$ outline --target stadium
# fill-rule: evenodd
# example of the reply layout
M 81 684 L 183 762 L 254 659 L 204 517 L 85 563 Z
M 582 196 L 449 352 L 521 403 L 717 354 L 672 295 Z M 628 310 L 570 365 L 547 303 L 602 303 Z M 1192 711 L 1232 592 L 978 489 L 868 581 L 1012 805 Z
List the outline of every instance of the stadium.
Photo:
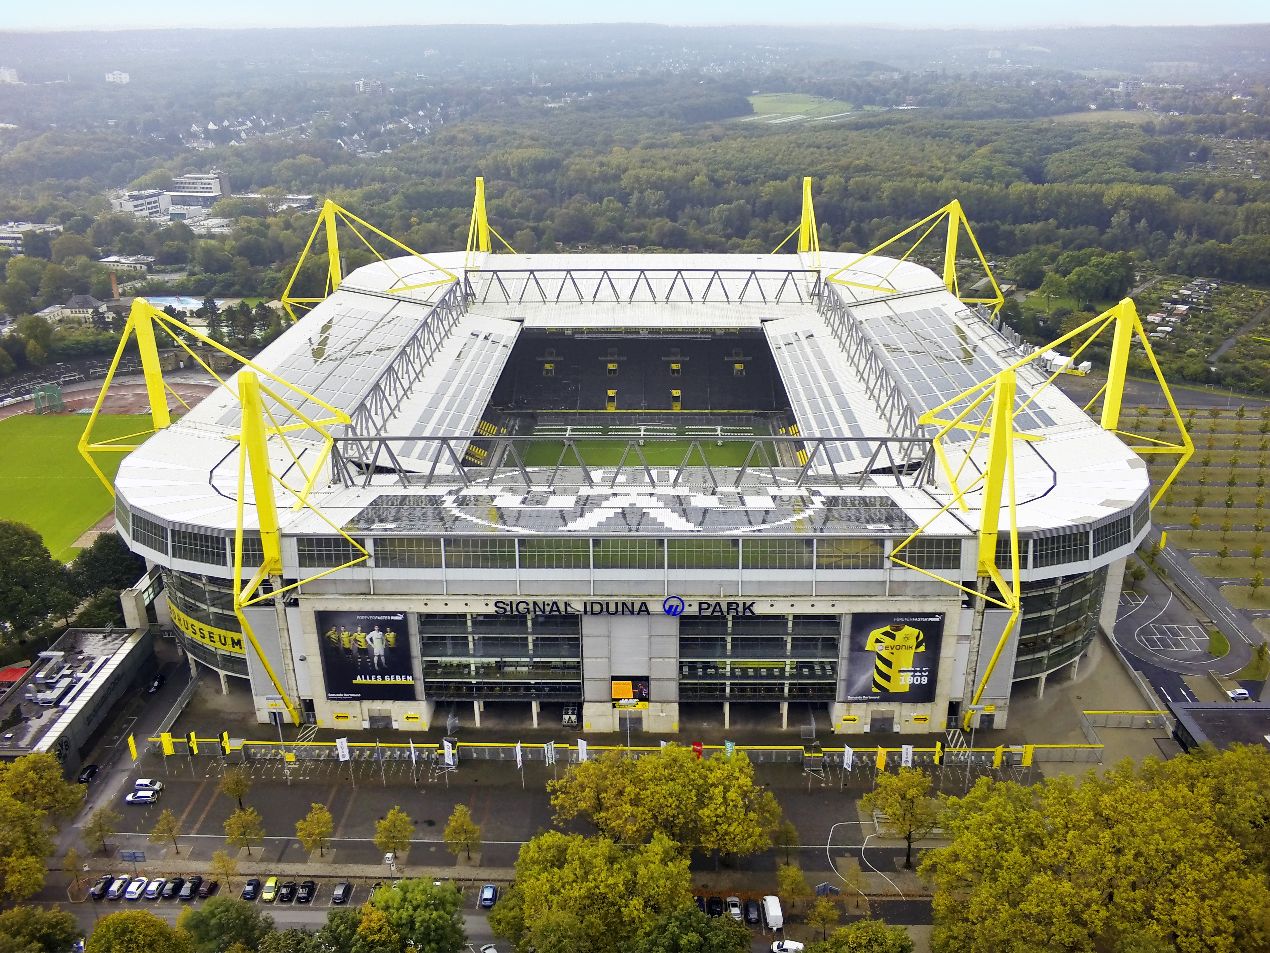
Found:
M 987 266 L 956 202 L 896 238 L 947 225 L 943 276 L 905 256 L 820 252 L 808 181 L 794 251 L 765 254 L 522 254 L 494 249 L 479 180 L 468 250 L 422 255 L 394 242 L 396 254 L 341 274 L 337 226 L 372 227 L 328 202 L 309 245 L 326 225 L 330 294 L 282 301 L 307 308 L 289 330 L 178 420 L 170 420 L 153 341 L 165 331 L 185 347 L 198 332 L 139 303 L 128 325 L 150 383 L 155 430 L 130 448 L 114 482 L 118 531 L 152 565 L 147 592 L 196 663 L 249 684 L 258 718 L 357 729 L 427 730 L 451 719 L 673 734 L 687 726 L 923 734 L 962 724 L 1005 725 L 1012 696 L 1074 673 L 1099 626 L 1113 621 L 1125 561 L 1150 527 L 1148 468 L 1116 426 L 1129 348 L 1148 345 L 1129 300 L 1078 330 L 1116 333 L 1101 421 L 1067 398 L 1034 353 L 994 321 L 1000 290 L 975 300 L 960 293 L 958 235 L 971 238 L 970 264 Z

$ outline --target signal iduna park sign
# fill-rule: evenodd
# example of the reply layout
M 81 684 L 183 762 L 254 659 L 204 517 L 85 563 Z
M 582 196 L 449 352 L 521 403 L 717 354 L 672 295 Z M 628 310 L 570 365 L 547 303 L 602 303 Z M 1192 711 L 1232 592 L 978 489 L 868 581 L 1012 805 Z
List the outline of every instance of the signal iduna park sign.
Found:
M 494 612 L 498 615 L 581 615 L 604 616 L 647 616 L 663 614 L 674 617 L 683 615 L 716 616 L 756 616 L 755 601 L 685 600 L 678 596 L 669 596 L 660 602 L 641 600 L 494 600 Z

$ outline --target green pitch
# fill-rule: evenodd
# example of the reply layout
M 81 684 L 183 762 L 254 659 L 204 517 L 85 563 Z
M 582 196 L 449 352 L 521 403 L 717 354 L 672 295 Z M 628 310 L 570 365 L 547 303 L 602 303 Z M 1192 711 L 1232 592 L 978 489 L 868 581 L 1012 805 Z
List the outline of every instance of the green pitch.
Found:
M 0 446 L 5 447 L 5 462 L 0 468 L 0 519 L 26 523 L 40 533 L 54 557 L 66 561 L 75 555 L 74 541 L 112 509 L 113 500 L 75 448 L 88 418 L 84 415 L 22 415 L 0 421 Z M 100 442 L 150 428 L 148 415 L 102 415 L 95 429 L 95 439 Z M 125 454 L 101 454 L 97 460 L 107 476 L 113 478 Z
M 715 437 L 702 437 L 698 444 L 711 466 L 738 467 L 744 463 L 753 443 L 753 438 L 732 440 L 724 439 L 721 445 L 717 445 Z M 692 442 L 688 439 L 658 439 L 648 438 L 640 449 L 648 464 L 654 466 L 677 466 L 683 462 Z M 620 461 L 628 445 L 623 441 L 602 441 L 582 439 L 573 440 L 583 461 L 589 466 L 616 466 Z M 529 443 L 522 451 L 526 467 L 551 467 L 560 462 L 564 466 L 577 466 L 577 461 L 570 451 L 561 462 L 563 445 L 560 439 Z M 640 466 L 640 461 L 633 448 L 624 461 L 627 466 Z M 701 466 L 700 457 L 695 451 L 688 462 L 688 466 Z

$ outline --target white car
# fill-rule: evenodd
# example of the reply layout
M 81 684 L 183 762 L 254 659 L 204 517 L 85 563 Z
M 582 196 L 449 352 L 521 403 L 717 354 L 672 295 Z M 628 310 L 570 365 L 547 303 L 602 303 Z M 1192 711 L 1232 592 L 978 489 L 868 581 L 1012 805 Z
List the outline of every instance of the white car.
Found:
M 125 891 L 130 884 L 130 879 L 126 876 L 118 876 L 108 889 L 106 896 L 108 900 L 116 901 L 121 899 Z
M 166 878 L 154 878 L 148 884 L 144 892 L 144 898 L 150 900 L 158 899 L 166 882 Z
M 134 781 L 134 791 L 162 791 L 164 786 L 162 781 L 146 778 L 141 778 Z
M 160 791 L 155 790 L 140 790 L 129 793 L 125 798 L 125 802 L 129 804 L 137 804 L 146 805 L 156 803 L 159 798 Z
M 135 901 L 140 899 L 148 884 L 148 878 L 139 876 L 133 879 L 126 889 L 124 896 L 126 900 Z
M 800 942 L 791 940 L 783 940 L 772 943 L 771 947 L 772 953 L 803 953 L 804 949 L 804 944 Z
M 737 896 L 728 896 L 725 901 L 727 914 L 738 922 L 743 921 L 743 913 L 741 901 Z
M 1250 694 L 1246 689 L 1238 688 L 1239 689 L 1228 690 L 1227 693 L 1228 697 L 1232 700 L 1250 700 Z

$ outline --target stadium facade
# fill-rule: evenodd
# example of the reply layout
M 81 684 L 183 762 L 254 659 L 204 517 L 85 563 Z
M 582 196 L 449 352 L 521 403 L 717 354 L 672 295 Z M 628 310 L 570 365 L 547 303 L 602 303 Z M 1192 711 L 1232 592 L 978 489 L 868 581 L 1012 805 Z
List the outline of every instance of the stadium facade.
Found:
M 938 274 L 908 259 L 821 253 L 808 244 L 792 254 L 406 254 L 335 276 L 334 290 L 251 362 L 260 382 L 267 470 L 246 457 L 253 408 L 234 379 L 130 453 L 115 478 L 119 533 L 162 574 L 169 616 L 196 662 L 250 684 L 258 716 L 356 728 L 431 729 L 453 711 L 477 722 L 492 709 L 546 726 L 577 712 L 580 729 L 678 732 L 681 721 L 920 734 L 949 728 L 970 709 L 1001 727 L 1012 695 L 1075 671 L 1099 626 L 1112 623 L 1126 558 L 1149 531 L 1148 468 L 1124 441 L 1068 399 L 982 309 L 966 304 Z M 1013 367 L 1010 499 L 991 496 L 990 481 L 958 490 L 957 477 L 991 469 L 988 409 L 965 394 Z M 982 598 L 982 508 L 1000 512 L 997 563 L 1009 574 L 1012 520 L 1019 559 L 1014 605 Z M 268 559 L 266 504 L 276 510 L 281 564 L 251 601 L 233 581 L 236 548 L 244 582 Z M 932 426 L 930 413 L 947 404 L 961 416 L 961 430 Z

